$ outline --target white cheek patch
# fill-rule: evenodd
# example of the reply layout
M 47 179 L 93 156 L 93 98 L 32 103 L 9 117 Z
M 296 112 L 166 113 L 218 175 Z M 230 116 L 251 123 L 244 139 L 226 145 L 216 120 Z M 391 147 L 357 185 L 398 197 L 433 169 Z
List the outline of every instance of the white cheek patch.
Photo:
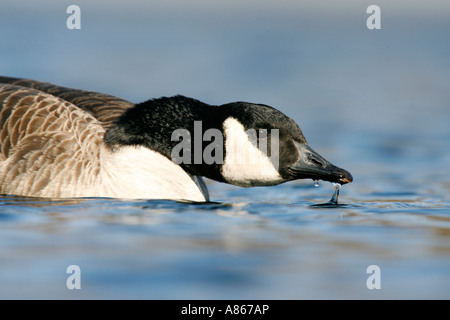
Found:
M 245 187 L 271 185 L 279 184 L 284 181 L 275 167 L 270 158 L 251 141 L 242 124 L 236 119 L 229 117 L 224 122 L 225 148 L 225 157 L 221 172 L 225 180 L 229 183 L 236 185 Z

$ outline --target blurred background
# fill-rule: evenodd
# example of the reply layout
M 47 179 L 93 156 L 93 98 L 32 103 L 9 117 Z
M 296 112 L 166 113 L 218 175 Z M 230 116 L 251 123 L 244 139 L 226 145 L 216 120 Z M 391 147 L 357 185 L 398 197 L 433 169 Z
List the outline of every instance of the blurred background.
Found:
M 371 297 L 364 288 L 350 286 L 346 292 L 348 261 L 356 261 L 368 252 L 384 252 L 383 261 L 395 270 L 390 276 L 398 291 L 384 290 L 378 297 L 449 298 L 450 231 L 450 2 L 445 0 L 417 1 L 406 0 L 280 1 L 197 0 L 105 1 L 1 0 L 0 5 L 0 75 L 35 79 L 70 87 L 108 93 L 135 102 L 157 97 L 181 94 L 212 104 L 221 104 L 238 100 L 266 104 L 276 107 L 298 123 L 312 148 L 337 165 L 349 170 L 356 180 L 341 189 L 341 200 L 353 206 L 337 214 L 348 218 L 346 226 L 357 233 L 348 232 L 339 222 L 329 220 L 331 213 L 283 205 L 296 202 L 302 207 L 329 199 L 333 190 L 324 182 L 319 189 L 312 187 L 312 181 L 300 181 L 268 189 L 245 189 L 209 182 L 212 201 L 246 203 L 231 211 L 235 215 L 242 211 L 274 221 L 269 233 L 258 234 L 256 242 L 249 245 L 241 231 L 230 234 L 237 244 L 241 240 L 253 250 L 259 241 L 287 248 L 292 241 L 306 243 L 306 247 L 294 246 L 277 257 L 281 263 L 263 272 L 265 286 L 247 285 L 242 296 L 232 296 L 233 286 L 221 296 L 213 287 L 198 287 L 196 298 L 221 298 Z M 226 258 L 216 252 L 197 259 L 178 257 L 176 262 L 192 269 L 215 261 L 227 265 Z M 227 233 L 229 225 L 202 216 L 212 225 L 192 225 L 186 220 L 181 220 L 193 230 L 183 235 L 193 240 L 207 228 Z M 233 266 L 243 263 L 237 274 L 247 274 L 247 267 L 256 273 L 265 256 L 256 254 L 256 261 L 234 255 Z M 68 5 L 77 4 L 81 10 L 81 30 L 69 30 L 66 26 Z M 374 4 L 381 8 L 381 30 L 369 30 L 366 25 L 368 6 Z M 310 256 L 310 264 L 296 261 L 308 271 L 292 267 L 285 276 L 282 266 L 297 253 Z M 20 279 L 20 262 L 0 272 L 4 279 Z M 20 235 L 4 233 L 4 244 L 12 256 Z M 162 298 L 171 298 L 170 290 L 181 289 L 160 280 Z M 293 236 L 286 240 L 276 231 L 279 223 L 301 237 Z M 306 220 L 313 225 L 311 238 L 295 228 L 297 222 L 302 229 Z M 303 291 L 297 287 L 286 290 L 293 278 L 306 280 Z M 338 248 L 330 247 L 337 234 L 348 237 Z M 174 224 L 162 224 L 172 236 L 179 226 L 179 220 Z M 166 279 L 179 279 L 183 272 L 175 268 Z M 142 297 L 159 297 L 157 292 L 142 290 Z M 203 284 L 210 280 L 199 277 L 186 284 Z M 100 277 L 100 289 L 92 296 L 101 298 L 105 292 Z M 408 279 L 420 279 L 425 272 L 428 276 L 413 286 Z M 195 208 L 176 208 L 175 212 L 184 211 L 198 213 Z M 337 255 L 320 255 L 342 249 L 342 259 Z M 175 245 L 167 250 L 175 255 L 182 251 Z M 376 249 L 367 251 L 366 243 L 374 244 Z M 99 211 L 96 203 L 86 213 Z M 124 267 L 117 272 L 125 276 L 129 270 Z M 339 268 L 329 274 L 326 265 Z M 266 200 L 281 206 L 262 205 Z M 404 261 L 398 252 L 409 252 Z M 332 280 L 341 283 L 339 289 L 331 284 Z M 23 296 L 17 287 L 16 297 Z M 364 229 L 367 224 L 378 228 Z M 209 279 L 220 276 L 213 272 Z M 363 265 L 373 264 L 369 258 Z

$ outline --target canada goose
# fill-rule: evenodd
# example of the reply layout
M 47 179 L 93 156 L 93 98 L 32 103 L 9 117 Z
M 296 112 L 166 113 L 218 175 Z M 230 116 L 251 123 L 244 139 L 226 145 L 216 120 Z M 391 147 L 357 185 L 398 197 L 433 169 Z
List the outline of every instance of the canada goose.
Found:
M 345 184 L 353 180 L 349 172 L 333 165 L 311 149 L 297 124 L 281 112 L 269 106 L 242 102 L 234 102 L 219 106 L 214 106 L 183 96 L 164 97 L 135 104 L 113 96 L 89 91 L 72 89 L 38 81 L 0 76 L 0 193 L 27 196 L 60 198 L 75 197 L 107 197 L 209 201 L 208 191 L 201 177 L 245 187 L 277 184 L 296 179 L 312 178 Z M 254 132 L 259 140 L 267 142 L 264 150 L 257 147 L 256 140 L 252 141 L 249 132 Z M 182 148 L 194 143 L 192 149 Z M 208 160 L 201 157 L 208 155 L 212 158 Z M 271 131 L 276 132 L 276 136 L 270 136 Z M 247 157 L 242 160 L 242 153 Z

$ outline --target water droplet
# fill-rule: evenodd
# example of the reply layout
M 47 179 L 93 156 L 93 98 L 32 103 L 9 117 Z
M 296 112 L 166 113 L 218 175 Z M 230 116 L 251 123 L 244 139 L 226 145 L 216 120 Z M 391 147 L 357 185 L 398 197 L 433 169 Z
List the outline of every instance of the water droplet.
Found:
M 314 180 L 314 185 L 315 187 L 319 187 L 319 181 L 318 180 Z

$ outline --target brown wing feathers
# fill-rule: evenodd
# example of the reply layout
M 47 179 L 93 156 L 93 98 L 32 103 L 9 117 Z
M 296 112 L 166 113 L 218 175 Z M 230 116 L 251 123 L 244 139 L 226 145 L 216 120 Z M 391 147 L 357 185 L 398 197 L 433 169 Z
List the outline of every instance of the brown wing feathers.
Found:
M 111 95 L 84 90 L 73 89 L 55 85 L 50 83 L 43 82 L 32 80 L 7 77 L 0 77 L 0 83 L 9 84 L 38 90 L 60 98 L 71 103 L 81 109 L 92 114 L 97 119 L 101 122 L 105 128 L 110 127 L 114 120 L 127 109 L 134 106 L 134 104 L 130 102 Z
M 88 91 L 70 89 L 31 80 L 0 77 L 0 193 L 55 197 L 59 197 L 69 194 L 75 196 L 82 193 L 81 186 L 95 185 L 93 180 L 98 176 L 100 168 L 99 157 L 103 144 L 103 136 L 106 129 L 122 112 L 134 104 L 111 96 Z

